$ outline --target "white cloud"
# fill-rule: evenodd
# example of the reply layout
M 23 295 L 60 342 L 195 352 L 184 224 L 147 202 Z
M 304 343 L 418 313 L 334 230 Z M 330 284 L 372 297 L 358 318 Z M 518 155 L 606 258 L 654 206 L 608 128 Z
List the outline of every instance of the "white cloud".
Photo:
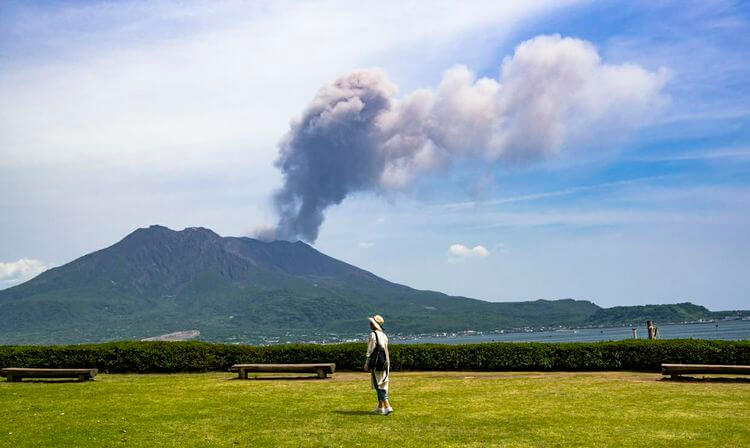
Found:
M 20 283 L 36 276 L 46 270 L 47 266 L 42 261 L 33 259 L 23 258 L 14 262 L 0 263 L 0 286 L 9 286 L 16 283 Z
M 358 247 L 365 249 L 368 249 L 374 246 L 374 243 L 370 242 L 360 242 L 359 244 L 358 242 Z
M 130 2 L 62 8 L 40 15 L 29 13 L 16 23 L 8 23 L 19 38 L 0 45 L 11 48 L 16 56 L 0 76 L 0 97 L 6 99 L 0 107 L 0 154 L 8 164 L 76 159 L 85 156 L 103 160 L 115 158 L 124 165 L 170 164 L 169 154 L 206 160 L 236 143 L 255 152 L 254 159 L 268 165 L 275 156 L 274 146 L 301 102 L 309 99 L 323 82 L 355 67 L 379 64 L 402 74 L 423 64 L 404 63 L 404 53 L 418 52 L 432 62 L 451 56 L 445 45 L 455 46 L 468 33 L 502 22 L 484 35 L 502 38 L 523 20 L 558 7 L 554 2 L 476 2 L 469 6 L 447 1 L 391 5 L 326 2 L 307 3 L 285 2 L 212 2 L 209 8 L 202 2 Z M 52 55 L 24 57 L 24 47 L 54 49 Z
M 462 244 L 455 243 L 451 245 L 449 249 L 449 254 L 455 259 L 460 260 L 464 260 L 470 258 L 484 258 L 488 257 L 490 253 L 488 249 L 481 245 L 477 245 L 472 248 L 470 248 Z

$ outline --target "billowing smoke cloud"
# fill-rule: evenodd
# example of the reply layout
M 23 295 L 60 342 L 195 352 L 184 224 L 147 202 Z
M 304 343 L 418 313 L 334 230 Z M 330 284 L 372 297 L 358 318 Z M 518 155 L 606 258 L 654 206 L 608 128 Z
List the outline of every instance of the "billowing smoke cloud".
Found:
M 294 240 L 299 238 L 312 242 L 316 240 L 327 207 L 341 203 L 349 194 L 359 191 L 380 191 L 402 188 L 420 175 L 458 159 L 473 158 L 493 163 L 498 161 L 529 162 L 550 156 L 573 144 L 585 146 L 586 140 L 607 135 L 618 135 L 649 122 L 665 101 L 661 90 L 668 77 L 665 69 L 653 73 L 635 64 L 612 65 L 603 63 L 595 47 L 586 41 L 554 35 L 536 37 L 517 46 L 513 55 L 503 59 L 498 79 L 476 78 L 467 67 L 458 66 L 447 71 L 436 90 L 422 89 L 396 100 L 397 88 L 382 71 L 375 69 L 354 71 L 323 87 L 282 140 L 276 165 L 283 173 L 284 185 L 273 197 L 280 218 L 277 227 L 263 236 Z

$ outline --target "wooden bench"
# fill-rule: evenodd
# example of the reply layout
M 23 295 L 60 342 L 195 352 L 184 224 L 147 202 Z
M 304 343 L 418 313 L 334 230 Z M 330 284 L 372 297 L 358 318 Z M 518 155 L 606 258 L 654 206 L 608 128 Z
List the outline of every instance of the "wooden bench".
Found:
M 237 371 L 240 379 L 248 379 L 248 373 L 252 372 L 256 373 L 260 372 L 265 373 L 316 373 L 318 378 L 325 379 L 327 375 L 335 373 L 335 363 L 319 363 L 315 364 L 236 364 L 231 367 L 230 371 Z
M 678 377 L 681 375 L 696 374 L 722 374 L 745 375 L 750 374 L 750 366 L 740 365 L 715 365 L 693 364 L 661 364 L 662 375 L 669 375 L 673 378 Z
M 38 368 L 4 368 L 0 370 L 0 377 L 6 377 L 8 382 L 21 382 L 23 378 L 76 378 L 80 381 L 92 380 L 98 372 L 96 368 L 74 369 L 60 369 Z

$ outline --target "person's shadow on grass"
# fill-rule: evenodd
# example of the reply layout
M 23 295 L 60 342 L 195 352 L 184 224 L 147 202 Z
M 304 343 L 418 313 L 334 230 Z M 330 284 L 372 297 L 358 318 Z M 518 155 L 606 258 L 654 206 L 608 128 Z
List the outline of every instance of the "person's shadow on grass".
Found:
M 353 415 L 378 415 L 371 411 L 357 410 L 334 410 L 333 412 L 337 414 L 344 415 L 352 416 Z

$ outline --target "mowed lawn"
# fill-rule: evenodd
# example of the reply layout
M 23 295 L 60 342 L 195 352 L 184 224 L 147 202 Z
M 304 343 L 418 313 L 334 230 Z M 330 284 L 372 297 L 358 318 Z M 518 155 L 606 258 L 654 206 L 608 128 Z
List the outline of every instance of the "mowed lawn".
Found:
M 568 373 L 533 373 L 421 372 L 392 374 L 391 395 L 395 413 L 387 417 L 371 414 L 375 394 L 369 389 L 368 374 L 344 372 L 329 380 L 235 380 L 230 373 L 122 375 L 100 375 L 88 383 L 0 382 L 0 447 L 103 446 L 179 447 L 242 446 L 441 447 L 445 446 L 570 447 L 634 446 L 639 447 L 750 447 L 750 382 L 684 382 L 662 381 L 660 375 L 622 372 Z

